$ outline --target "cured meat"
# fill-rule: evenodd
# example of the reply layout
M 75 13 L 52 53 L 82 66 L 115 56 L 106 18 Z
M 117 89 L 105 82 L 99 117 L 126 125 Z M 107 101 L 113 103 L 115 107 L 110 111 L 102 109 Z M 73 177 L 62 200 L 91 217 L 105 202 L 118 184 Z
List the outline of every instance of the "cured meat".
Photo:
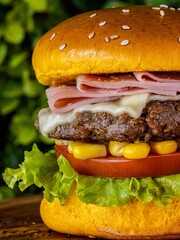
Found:
M 64 85 L 62 86 L 56 85 L 52 86 L 46 90 L 46 92 L 50 109 L 55 112 L 62 113 L 69 111 L 79 106 L 87 104 L 110 101 L 118 99 L 122 96 L 139 94 L 144 93 L 149 93 L 170 96 L 176 96 L 180 90 L 180 72 L 168 73 L 164 73 L 134 72 L 133 74 L 129 73 L 110 75 L 81 75 L 77 76 L 76 81 L 76 86 L 68 86 Z
M 77 89 L 82 92 L 86 92 L 89 94 L 93 93 L 92 92 L 100 94 L 118 94 L 127 95 L 133 91 L 146 90 L 146 92 L 155 93 L 155 94 L 172 95 L 176 95 L 178 89 L 180 92 L 180 77 L 179 75 L 179 79 L 167 79 L 161 78 L 156 76 L 151 73 L 147 73 L 143 72 L 144 73 L 133 72 L 134 76 L 129 74 L 123 74 L 114 76 L 106 77 L 108 76 L 88 75 L 79 75 L 77 78 Z
M 143 81 L 154 81 L 152 80 L 159 82 L 170 83 L 170 84 L 174 83 L 178 83 L 180 80 L 180 72 L 170 72 L 172 73 L 166 72 L 135 72 L 133 73 L 136 78 L 138 79 L 136 80 Z
M 69 111 L 79 106 L 92 103 L 102 102 L 115 100 L 119 98 L 118 96 L 108 96 L 98 97 L 97 94 L 92 93 L 91 96 L 89 93 L 89 95 L 85 92 L 81 92 L 75 87 L 77 86 L 52 86 L 46 90 L 46 92 L 50 109 L 55 112 L 62 113 Z

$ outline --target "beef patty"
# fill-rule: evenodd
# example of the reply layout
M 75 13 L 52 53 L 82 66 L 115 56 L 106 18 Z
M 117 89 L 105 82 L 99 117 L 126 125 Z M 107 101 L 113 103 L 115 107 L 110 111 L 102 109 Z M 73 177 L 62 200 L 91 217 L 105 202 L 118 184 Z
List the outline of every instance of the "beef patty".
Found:
M 108 113 L 104 112 L 99 112 L 93 113 L 88 111 L 76 113 L 75 119 L 70 123 L 59 125 L 54 131 L 50 132 L 48 136 L 52 138 L 58 139 L 75 140 L 100 142 L 103 141 L 122 141 L 133 142 L 137 140 L 147 141 L 152 140 L 163 140 L 180 138 L 180 100 L 176 101 L 153 101 L 147 104 L 143 111 L 141 116 L 136 119 L 131 117 L 127 114 L 122 114 L 118 116 L 114 116 Z M 38 125 L 36 122 L 36 126 L 38 129 Z

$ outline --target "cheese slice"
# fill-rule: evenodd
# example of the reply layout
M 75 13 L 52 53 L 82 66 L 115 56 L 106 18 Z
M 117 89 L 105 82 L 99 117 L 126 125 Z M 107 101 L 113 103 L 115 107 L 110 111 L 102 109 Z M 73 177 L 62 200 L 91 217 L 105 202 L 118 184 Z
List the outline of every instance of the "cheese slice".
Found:
M 160 101 L 175 100 L 180 100 L 180 95 L 174 96 L 168 96 L 145 93 L 146 94 L 141 94 L 129 96 L 124 96 L 119 99 L 115 101 L 91 104 L 84 105 L 65 113 L 60 114 L 55 112 L 52 112 L 49 108 L 45 108 L 39 111 L 38 115 L 39 123 L 39 127 L 40 131 L 43 136 L 48 137 L 48 133 L 54 131 L 58 125 L 62 125 L 64 124 L 71 123 L 74 119 L 77 112 L 80 112 L 89 111 L 93 113 L 98 112 L 106 112 L 111 114 L 114 116 L 120 115 L 124 113 L 127 113 L 130 117 L 135 118 L 139 118 L 141 115 L 143 110 L 148 102 L 153 101 L 159 100 Z

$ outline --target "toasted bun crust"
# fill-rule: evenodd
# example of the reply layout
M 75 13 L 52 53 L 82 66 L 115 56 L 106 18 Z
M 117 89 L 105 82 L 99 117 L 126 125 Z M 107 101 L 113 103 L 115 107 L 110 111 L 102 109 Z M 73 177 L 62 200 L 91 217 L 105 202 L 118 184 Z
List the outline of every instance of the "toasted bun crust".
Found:
M 180 63 L 179 59 L 180 53 L 180 11 L 163 8 L 160 10 L 145 6 L 135 6 L 131 7 L 107 9 L 88 12 L 71 18 L 61 23 L 45 34 L 36 45 L 33 56 L 33 65 L 38 81 L 45 85 L 50 85 L 56 83 L 62 83 L 73 79 L 80 74 L 94 74 L 139 71 L 180 71 Z M 128 45 L 120 45 L 123 40 L 128 40 Z M 123 12 L 124 9 L 128 9 L 130 12 Z M 123 29 L 122 25 L 125 28 L 131 29 Z
M 102 207 L 90 204 L 83 203 L 79 200 L 74 191 L 63 207 L 57 198 L 52 204 L 44 199 L 42 200 L 40 210 L 41 215 L 44 222 L 49 228 L 62 233 L 77 235 L 81 235 L 115 239 L 133 239 L 140 238 L 145 239 L 145 235 L 148 239 L 179 239 L 180 235 L 180 199 L 175 199 L 174 202 L 164 207 L 158 207 L 153 203 L 145 204 L 135 201 L 121 207 Z

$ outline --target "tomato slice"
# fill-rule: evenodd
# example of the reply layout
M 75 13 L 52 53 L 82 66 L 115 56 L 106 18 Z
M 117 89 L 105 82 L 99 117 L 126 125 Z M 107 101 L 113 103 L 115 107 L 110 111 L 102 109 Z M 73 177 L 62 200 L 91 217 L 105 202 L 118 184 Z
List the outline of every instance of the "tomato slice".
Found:
M 63 146 L 55 145 L 56 155 L 58 156 L 62 154 L 69 161 L 71 165 L 77 172 L 81 174 L 102 177 L 109 177 L 120 178 L 133 177 L 140 178 L 147 177 L 164 176 L 172 174 L 176 174 L 180 173 L 180 153 L 179 151 L 173 154 L 161 155 L 150 154 L 147 158 L 134 160 L 130 160 L 123 157 L 116 157 L 110 156 L 90 159 L 82 160 L 76 158 L 71 154 L 68 153 L 67 146 Z

